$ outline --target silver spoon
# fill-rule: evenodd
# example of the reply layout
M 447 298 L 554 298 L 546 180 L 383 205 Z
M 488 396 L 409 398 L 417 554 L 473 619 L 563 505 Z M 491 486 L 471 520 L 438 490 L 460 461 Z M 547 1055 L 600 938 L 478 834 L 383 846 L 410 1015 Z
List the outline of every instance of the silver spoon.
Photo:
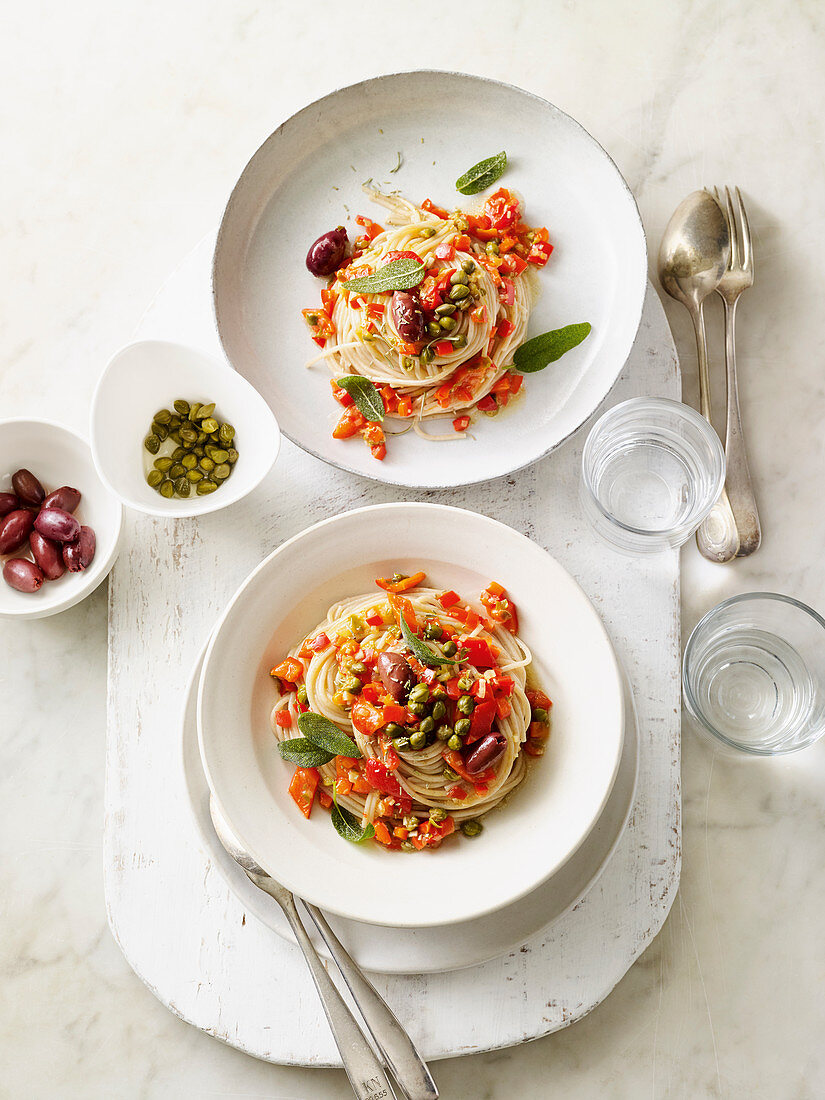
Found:
M 395 1095 L 385 1074 L 384 1066 L 374 1053 L 357 1022 L 332 981 L 300 919 L 293 894 L 274 880 L 242 847 L 220 812 L 214 799 L 210 799 L 210 813 L 219 842 L 255 885 L 268 894 L 280 905 L 303 953 L 313 979 L 355 1095 L 361 1100 L 393 1099 Z M 317 907 L 304 903 L 330 949 L 332 955 L 374 1040 L 408 1100 L 438 1100 L 438 1091 L 426 1065 L 400 1023 L 337 938 Z
M 701 414 L 711 423 L 711 401 L 703 307 L 704 299 L 715 290 L 727 268 L 730 254 L 730 240 L 727 220 L 715 199 L 705 191 L 695 191 L 679 205 L 669 221 L 660 246 L 658 261 L 659 278 L 665 291 L 689 310 L 693 323 L 697 345 L 700 403 Z M 697 545 L 702 555 L 714 562 L 727 562 L 736 557 L 741 543 L 727 494 L 724 487 L 718 501 L 696 533 Z

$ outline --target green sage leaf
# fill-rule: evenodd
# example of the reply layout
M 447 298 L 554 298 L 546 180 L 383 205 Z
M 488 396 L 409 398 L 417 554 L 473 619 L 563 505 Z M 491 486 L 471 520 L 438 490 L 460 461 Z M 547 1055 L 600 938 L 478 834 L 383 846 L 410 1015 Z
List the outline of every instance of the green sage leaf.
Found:
M 335 754 L 327 751 L 304 737 L 290 739 L 277 744 L 278 750 L 283 759 L 302 767 L 316 767 L 329 762 Z
M 331 817 L 333 825 L 340 836 L 344 839 L 353 843 L 359 843 L 373 837 L 375 832 L 373 825 L 369 823 L 362 829 L 360 820 L 347 810 L 339 806 L 335 794 L 335 790 L 333 786 L 333 794 L 334 804 L 331 810 Z
M 451 659 L 439 656 L 424 642 L 413 634 L 402 613 L 399 617 L 402 635 L 408 647 L 416 658 L 429 666 L 435 667 L 457 663 L 455 658 Z
M 571 325 L 542 334 L 529 340 L 516 349 L 513 359 L 514 367 L 522 373 L 534 373 L 543 369 L 550 363 L 557 360 L 563 355 L 582 342 L 591 333 L 591 324 L 585 323 Z
M 347 735 L 332 722 L 323 716 L 312 712 L 306 712 L 299 715 L 298 720 L 298 728 L 308 742 L 330 756 L 341 755 L 359 758 L 363 755 L 354 740 Z M 284 742 L 281 746 L 291 742 Z
M 494 156 L 481 161 L 471 168 L 456 181 L 456 190 L 465 195 L 475 195 L 488 188 L 502 176 L 507 166 L 507 153 L 503 151 Z
M 342 285 L 345 290 L 361 293 L 376 293 L 410 289 L 416 286 L 423 280 L 426 270 L 425 265 L 420 261 L 405 257 L 393 261 L 372 274 L 346 281 Z
M 385 408 L 383 400 L 375 385 L 368 379 L 358 375 L 347 375 L 336 380 L 336 385 L 345 390 L 352 398 L 359 411 L 370 421 L 383 421 L 385 413 Z

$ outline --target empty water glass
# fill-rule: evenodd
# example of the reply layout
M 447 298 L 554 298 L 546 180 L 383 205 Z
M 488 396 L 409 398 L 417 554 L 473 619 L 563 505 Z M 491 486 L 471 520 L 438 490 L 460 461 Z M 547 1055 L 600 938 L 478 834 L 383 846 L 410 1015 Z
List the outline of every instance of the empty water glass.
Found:
M 792 752 L 810 745 L 825 733 L 825 621 L 817 612 L 789 596 L 771 593 L 745 593 L 724 601 L 705 615 L 692 632 L 684 653 L 683 682 L 685 705 L 700 731 L 717 739 L 725 748 L 764 757 Z
M 719 437 L 707 421 L 688 405 L 664 398 L 633 398 L 610 409 L 594 424 L 583 449 L 580 493 L 583 509 L 598 533 L 616 548 L 631 553 L 657 552 L 682 545 L 709 514 L 723 487 L 725 475 L 725 456 Z

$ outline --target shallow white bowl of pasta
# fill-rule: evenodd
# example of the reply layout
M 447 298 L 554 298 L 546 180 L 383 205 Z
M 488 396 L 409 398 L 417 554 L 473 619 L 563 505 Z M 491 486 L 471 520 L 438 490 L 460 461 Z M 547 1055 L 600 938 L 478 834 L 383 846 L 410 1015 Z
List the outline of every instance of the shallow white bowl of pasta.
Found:
M 385 75 L 336 91 L 292 116 L 266 140 L 245 168 L 230 197 L 218 235 L 213 268 L 213 295 L 218 332 L 229 360 L 269 402 L 286 436 L 305 450 L 342 469 L 391 484 L 423 488 L 441 488 L 489 480 L 518 470 L 552 451 L 596 410 L 617 378 L 631 350 L 641 316 L 647 277 L 645 236 L 634 197 L 609 155 L 576 121 L 545 100 L 509 85 L 465 74 L 427 71 Z M 355 217 L 362 214 L 386 226 L 387 210 L 371 201 L 361 188 L 366 180 L 385 193 L 397 192 L 416 205 L 428 199 L 447 209 L 472 209 L 503 185 L 521 197 L 525 222 L 548 229 L 554 252 L 535 280 L 541 291 L 529 318 L 526 338 L 585 321 L 593 327 L 586 340 L 540 372 L 529 374 L 519 395 L 493 418 L 477 413 L 468 433 L 454 432 L 450 417 L 423 421 L 428 433 L 446 435 L 447 439 L 428 443 L 413 431 L 388 437 L 386 458 L 377 462 L 360 438 L 334 439 L 331 433 L 342 410 L 332 399 L 329 378 L 350 372 L 334 362 L 305 366 L 318 353 L 300 313 L 305 308 L 319 309 L 323 280 L 312 277 L 304 264 L 308 248 L 321 234 L 343 224 L 351 242 L 363 232 Z M 480 195 L 466 198 L 455 190 L 456 179 L 474 164 L 503 150 L 509 159 L 505 174 Z M 389 421 L 389 431 L 404 430 L 402 420 Z
M 214 798 L 233 831 L 262 867 L 298 895 L 340 916 L 370 923 L 418 928 L 472 919 L 516 901 L 551 876 L 575 852 L 598 819 L 613 785 L 623 745 L 624 715 L 620 672 L 608 636 L 593 606 L 569 574 L 541 548 L 511 528 L 475 513 L 440 505 L 396 503 L 359 509 L 317 524 L 282 545 L 246 579 L 219 620 L 206 654 L 198 698 L 199 739 L 204 770 Z M 316 805 L 308 821 L 301 814 L 287 791 L 295 767 L 279 757 L 269 715 L 276 696 L 269 670 L 325 617 L 329 606 L 350 596 L 375 590 L 374 577 L 423 569 L 433 587 L 452 589 L 474 602 L 492 578 L 505 585 L 520 614 L 519 634 L 533 653 L 535 679 L 553 699 L 553 726 L 546 754 L 531 762 L 526 780 L 500 805 L 484 816 L 484 832 L 476 839 L 454 836 L 436 850 L 412 853 L 386 850 L 374 842 L 352 844 L 338 836 L 327 812 Z

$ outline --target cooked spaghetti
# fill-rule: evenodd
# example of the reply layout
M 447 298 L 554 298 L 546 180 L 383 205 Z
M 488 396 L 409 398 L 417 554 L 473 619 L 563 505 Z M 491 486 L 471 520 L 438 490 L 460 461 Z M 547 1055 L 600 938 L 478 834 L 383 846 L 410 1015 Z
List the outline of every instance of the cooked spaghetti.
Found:
M 355 596 L 330 607 L 326 618 L 271 672 L 281 687 L 270 718 L 282 755 L 294 762 L 297 752 L 331 748 L 325 729 L 352 746 L 351 754 L 326 752 L 327 760 L 316 767 L 297 767 L 289 791 L 307 818 L 317 795 L 322 806 L 346 810 L 362 830 L 390 849 L 418 850 L 436 846 L 458 826 L 469 837 L 482 832 L 478 818 L 500 803 L 525 778 L 528 756 L 542 756 L 549 731 L 549 700 L 543 692 L 527 689 L 527 674 L 532 655 L 518 636 L 518 613 L 502 587 L 494 582 L 481 595 L 482 610 L 462 602 L 457 593 L 426 587 L 424 572 L 410 577 L 398 574 L 376 582 L 383 592 Z M 320 724 L 321 735 L 314 746 L 299 735 L 316 737 Z
M 336 379 L 358 375 L 372 382 L 382 398 L 386 415 L 410 421 L 418 434 L 437 440 L 464 438 L 474 409 L 493 416 L 521 389 L 523 376 L 511 371 L 514 352 L 524 340 L 531 310 L 538 293 L 534 269 L 545 265 L 552 251 L 546 228 L 533 228 L 521 221 L 520 202 L 510 191 L 500 187 L 476 215 L 460 210 L 450 213 L 427 200 L 418 206 L 401 197 L 366 188 L 371 198 L 388 209 L 387 229 L 362 216 L 355 219 L 364 230 L 322 294 L 321 307 L 302 311 L 316 342 L 324 351 L 309 363 L 324 361 L 331 371 L 334 397 L 346 408 L 332 435 L 342 439 L 361 433 L 379 460 L 386 455 L 386 437 L 380 424 L 365 417 Z M 355 293 L 343 284 L 377 272 L 403 257 L 421 261 L 427 271 L 418 285 L 411 288 L 400 314 L 397 292 Z M 426 434 L 419 424 L 422 419 L 452 415 L 454 431 L 441 435 Z

